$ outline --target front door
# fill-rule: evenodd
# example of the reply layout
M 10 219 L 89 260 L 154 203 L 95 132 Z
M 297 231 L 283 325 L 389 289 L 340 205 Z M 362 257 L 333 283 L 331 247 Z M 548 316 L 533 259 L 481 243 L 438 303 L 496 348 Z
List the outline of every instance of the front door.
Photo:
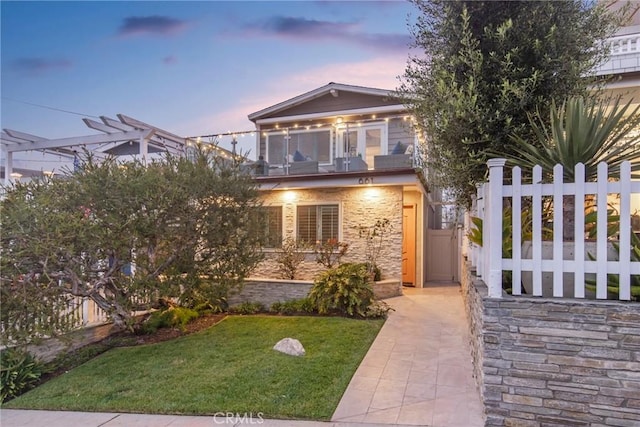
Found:
M 403 284 L 415 286 L 415 282 L 416 270 L 415 265 L 416 255 L 416 209 L 415 205 L 403 205 L 403 220 L 402 273 L 402 278 Z

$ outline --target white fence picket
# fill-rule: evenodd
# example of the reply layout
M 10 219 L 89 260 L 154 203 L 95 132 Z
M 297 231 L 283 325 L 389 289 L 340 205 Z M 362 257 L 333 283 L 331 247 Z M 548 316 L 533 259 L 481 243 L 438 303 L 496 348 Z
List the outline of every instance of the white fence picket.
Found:
M 534 296 L 543 296 L 543 272 L 553 274 L 552 296 L 585 298 L 585 280 L 595 276 L 596 299 L 606 299 L 608 295 L 608 275 L 619 275 L 619 300 L 631 300 L 630 275 L 640 275 L 640 262 L 631 260 L 631 194 L 640 194 L 640 182 L 631 180 L 631 167 L 628 161 L 621 164 L 619 181 L 609 181 L 608 167 L 604 162 L 598 165 L 597 182 L 585 182 L 585 166 L 579 163 L 575 168 L 575 182 L 563 183 L 563 168 L 558 164 L 554 169 L 552 184 L 542 183 L 542 167 L 536 165 L 532 171 L 532 183 L 522 184 L 522 172 L 519 167 L 512 170 L 511 185 L 504 185 L 503 180 L 504 159 L 493 159 L 488 162 L 490 179 L 488 183 L 478 186 L 478 198 L 476 202 L 476 215 L 483 220 L 483 245 L 471 247 L 471 260 L 477 268 L 478 273 L 489 286 L 489 297 L 501 297 L 502 271 L 512 271 L 512 293 L 519 296 L 522 292 L 521 286 L 522 272 L 528 272 L 532 278 L 532 292 Z M 618 234 L 620 247 L 618 260 L 608 260 L 608 197 L 613 195 L 619 199 L 620 218 Z M 574 197 L 575 225 L 574 253 L 572 258 L 564 259 L 563 248 L 563 202 L 567 201 L 567 196 Z M 596 223 L 596 249 L 593 260 L 586 257 L 586 245 L 584 240 L 585 208 L 585 197 L 589 195 L 595 195 Z M 550 259 L 543 259 L 542 251 L 543 231 L 543 209 L 547 208 L 548 199 L 553 198 L 553 253 Z M 530 197 L 532 221 L 531 228 L 531 258 L 523 258 L 522 243 L 522 223 L 521 218 L 523 197 Z M 511 232 L 513 246 L 511 258 L 503 258 L 502 250 L 503 216 L 503 199 L 510 197 L 512 209 Z M 572 293 L 568 287 L 565 294 L 564 273 L 572 273 L 575 283 Z

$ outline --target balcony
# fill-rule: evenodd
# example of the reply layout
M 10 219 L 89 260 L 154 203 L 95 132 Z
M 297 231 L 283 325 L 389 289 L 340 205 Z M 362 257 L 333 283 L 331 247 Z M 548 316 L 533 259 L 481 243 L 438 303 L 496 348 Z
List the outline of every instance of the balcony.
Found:
M 611 50 L 609 60 L 598 68 L 595 73 L 597 76 L 608 75 L 617 75 L 638 72 L 640 71 L 640 25 L 629 27 L 624 27 L 617 36 L 613 37 L 608 40 Z

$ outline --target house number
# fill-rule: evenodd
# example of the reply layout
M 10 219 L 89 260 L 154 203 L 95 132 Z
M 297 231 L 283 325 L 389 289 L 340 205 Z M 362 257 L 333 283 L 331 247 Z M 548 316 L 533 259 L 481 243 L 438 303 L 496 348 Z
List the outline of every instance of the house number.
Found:
M 358 183 L 361 184 L 373 184 L 373 178 L 368 178 L 368 177 L 366 178 L 359 178 Z

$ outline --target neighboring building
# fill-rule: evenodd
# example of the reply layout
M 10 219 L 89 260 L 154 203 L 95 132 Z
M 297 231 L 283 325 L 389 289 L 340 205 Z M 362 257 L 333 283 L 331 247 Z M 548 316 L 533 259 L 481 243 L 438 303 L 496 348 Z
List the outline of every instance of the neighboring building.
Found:
M 451 240 L 456 234 L 444 224 L 440 209 L 433 209 L 426 184 L 419 141 L 405 107 L 393 97 L 392 91 L 334 83 L 329 84 L 249 115 L 257 130 L 257 177 L 269 215 L 268 232 L 273 249 L 256 272 L 256 276 L 277 277 L 277 264 L 274 260 L 279 245 L 285 239 L 290 238 L 313 245 L 331 240 L 348 243 L 350 247 L 343 261 L 366 262 L 366 239 L 360 236 L 359 227 L 371 227 L 378 221 L 389 219 L 392 229 L 384 238 L 377 265 L 381 268 L 383 279 L 397 279 L 408 285 L 422 287 L 427 280 L 455 280 L 457 271 L 455 247 Z M 315 261 L 313 254 L 309 252 L 300 270 L 300 279 L 310 279 L 322 269 Z M 430 270 L 427 259 L 436 260 L 436 265 Z M 429 242 L 436 244 L 438 248 L 430 252 Z M 435 228 L 433 237 L 428 231 Z

